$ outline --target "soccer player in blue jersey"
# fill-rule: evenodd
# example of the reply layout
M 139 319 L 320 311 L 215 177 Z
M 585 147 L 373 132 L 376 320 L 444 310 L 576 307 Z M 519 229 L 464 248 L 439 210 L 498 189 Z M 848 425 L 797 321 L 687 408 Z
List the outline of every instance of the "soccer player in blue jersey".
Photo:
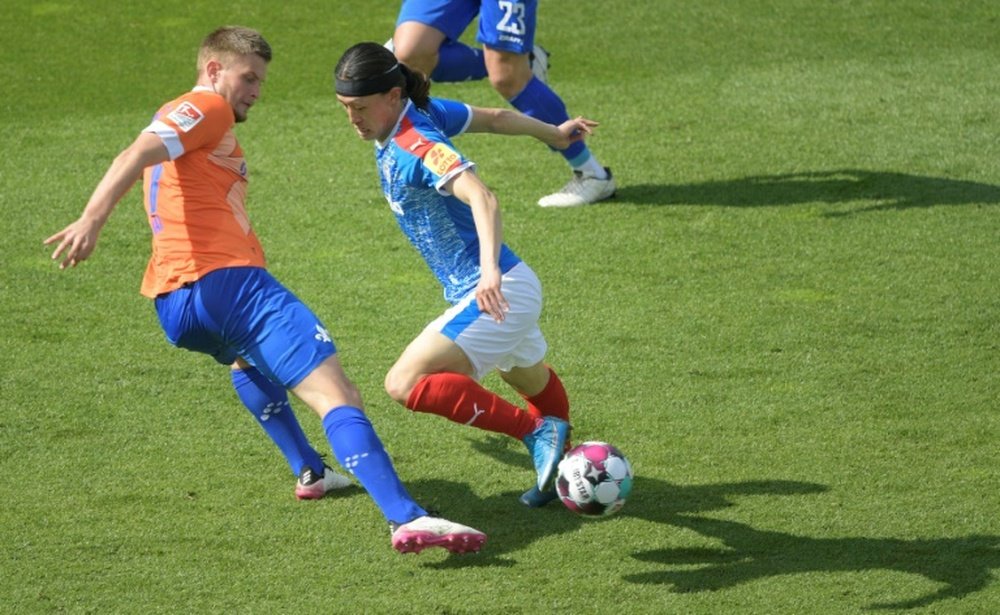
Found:
M 428 98 L 430 81 L 396 60 L 391 51 L 376 43 L 361 43 L 346 50 L 335 68 L 335 91 L 359 137 L 375 142 L 376 163 L 383 193 L 402 231 L 422 256 L 444 288 L 444 297 L 451 307 L 422 331 L 407 347 L 386 375 L 385 388 L 393 399 L 411 410 L 436 414 L 462 424 L 509 435 L 525 442 L 531 454 L 537 475 L 536 482 L 520 499 L 528 506 L 541 506 L 554 498 L 553 478 L 569 434 L 569 402 L 559 377 L 544 361 L 547 344 L 538 324 L 542 303 L 541 286 L 534 272 L 503 242 L 497 198 L 474 173 L 475 165 L 456 150 L 449 139 L 463 132 L 487 132 L 532 136 L 552 146 L 563 148 L 584 138 L 597 123 L 580 117 L 553 126 L 512 110 L 474 108 L 459 102 Z M 524 410 L 481 386 L 478 381 L 494 368 L 527 401 Z
M 248 182 L 247 163 L 232 130 L 258 100 L 272 55 L 271 47 L 257 31 L 240 27 L 222 27 L 205 38 L 199 50 L 197 87 L 163 106 L 151 124 L 114 160 L 77 220 L 44 241 L 56 246 L 51 258 L 61 260 L 61 268 L 72 267 L 91 256 L 102 228 L 120 199 L 142 178 L 154 249 L 141 290 L 152 300 L 167 338 L 174 346 L 205 354 L 234 369 L 233 382 L 242 400 L 256 415 L 292 465 L 311 462 L 324 469 L 286 404 L 289 389 L 320 417 L 328 441 L 339 463 L 359 480 L 390 524 L 392 546 L 402 552 L 417 552 L 433 545 L 454 552 L 477 551 L 487 538 L 478 530 L 429 515 L 406 491 L 362 407 L 360 392 L 343 371 L 332 336 L 311 310 L 267 271 L 263 250 L 243 206 Z M 349 486 L 350 480 L 327 469 L 323 478 L 324 488 Z
M 388 44 L 402 63 L 423 73 L 435 81 L 450 82 L 481 79 L 487 76 L 495 90 L 514 107 L 527 115 L 557 126 L 569 119 L 564 101 L 547 85 L 547 53 L 534 43 L 538 0 L 403 0 L 393 37 Z M 597 202 L 614 196 L 616 183 L 609 169 L 601 165 L 583 141 L 576 141 L 565 147 L 554 147 L 565 159 L 573 171 L 572 179 L 559 191 L 541 198 L 538 203 L 544 207 L 568 207 Z M 477 41 L 485 47 L 482 51 L 459 42 L 459 37 L 477 16 L 479 20 Z

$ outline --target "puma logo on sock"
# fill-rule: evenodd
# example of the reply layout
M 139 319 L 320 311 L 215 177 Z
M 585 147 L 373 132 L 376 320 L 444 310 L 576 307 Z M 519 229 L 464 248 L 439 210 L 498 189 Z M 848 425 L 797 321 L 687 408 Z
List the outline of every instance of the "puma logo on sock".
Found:
M 479 409 L 477 404 L 474 403 L 474 414 L 464 425 L 471 425 L 479 416 L 486 411 Z

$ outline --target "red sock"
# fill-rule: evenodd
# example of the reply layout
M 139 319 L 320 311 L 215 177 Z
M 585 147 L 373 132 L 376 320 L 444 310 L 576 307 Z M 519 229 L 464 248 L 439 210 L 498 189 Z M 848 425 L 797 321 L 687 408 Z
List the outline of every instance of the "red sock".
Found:
M 549 367 L 550 378 L 544 389 L 539 393 L 530 397 L 521 395 L 528 403 L 528 411 L 533 415 L 538 417 L 545 416 L 553 416 L 569 422 L 570 409 L 567 394 L 557 374 Z
M 415 411 L 436 414 L 456 422 L 522 439 L 537 427 L 539 419 L 479 385 L 475 380 L 462 374 L 445 372 L 429 375 L 420 380 L 410 393 L 405 407 Z

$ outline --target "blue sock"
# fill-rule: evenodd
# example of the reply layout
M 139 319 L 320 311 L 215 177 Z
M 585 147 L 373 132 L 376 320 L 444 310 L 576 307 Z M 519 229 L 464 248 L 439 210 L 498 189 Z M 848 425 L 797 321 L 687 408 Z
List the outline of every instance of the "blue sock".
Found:
M 445 41 L 439 49 L 439 57 L 438 62 L 430 77 L 435 82 L 455 82 L 475 80 L 480 80 L 486 78 L 487 74 L 484 57 L 482 50 L 467 45 L 457 41 Z
M 391 461 L 375 431 L 362 410 L 351 406 L 341 406 L 331 410 L 323 419 L 322 423 L 335 456 L 343 467 L 358 479 L 388 521 L 403 524 L 428 513 L 410 497 L 395 471 Z
M 551 124 L 558 125 L 570 119 L 564 103 L 560 97 L 546 84 L 536 77 L 533 77 L 519 94 L 509 101 L 516 109 L 529 116 Z M 578 141 L 565 150 L 557 150 L 572 166 L 579 166 L 582 162 L 590 158 L 590 153 L 584 142 Z
M 282 452 L 292 471 L 297 477 L 306 465 L 318 473 L 323 470 L 324 464 L 318 453 L 310 444 L 289 404 L 286 390 L 267 378 L 255 368 L 251 367 L 246 369 L 231 371 L 232 383 L 240 399 L 267 434 Z

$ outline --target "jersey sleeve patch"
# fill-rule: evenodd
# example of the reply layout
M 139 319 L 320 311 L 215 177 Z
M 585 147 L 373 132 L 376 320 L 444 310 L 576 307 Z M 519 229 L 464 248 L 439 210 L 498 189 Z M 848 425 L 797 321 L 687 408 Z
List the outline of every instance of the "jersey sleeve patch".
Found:
M 177 107 L 167 115 L 167 118 L 175 124 L 180 131 L 187 133 L 205 118 L 205 114 L 199 108 L 189 101 L 184 101 Z
M 424 155 L 422 159 L 424 166 L 438 176 L 442 176 L 446 174 L 460 163 L 460 157 L 458 153 L 444 143 L 435 143 Z

